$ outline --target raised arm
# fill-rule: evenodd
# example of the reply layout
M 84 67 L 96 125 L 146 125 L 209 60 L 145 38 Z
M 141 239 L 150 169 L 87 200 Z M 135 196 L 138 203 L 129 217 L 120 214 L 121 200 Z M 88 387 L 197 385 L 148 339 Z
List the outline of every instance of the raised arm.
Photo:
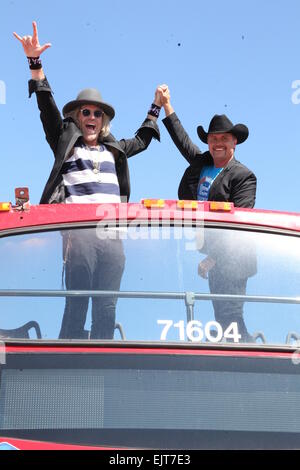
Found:
M 123 139 L 119 141 L 119 144 L 127 156 L 128 158 L 137 154 L 148 148 L 152 138 L 160 140 L 160 134 L 159 129 L 156 122 L 159 116 L 161 106 L 160 93 L 158 87 L 155 92 L 154 100 L 149 110 L 146 118 L 140 127 L 137 131 L 134 138 L 128 139 Z
M 53 151 L 55 151 L 62 123 L 62 118 L 53 98 L 50 86 L 48 83 L 43 70 L 40 57 L 44 51 L 51 47 L 50 42 L 40 46 L 38 35 L 37 22 L 33 21 L 33 36 L 27 35 L 22 37 L 15 32 L 13 33 L 16 39 L 22 44 L 24 52 L 28 60 L 31 73 L 31 79 L 29 83 L 29 94 L 36 92 L 38 104 L 40 110 L 40 114 L 47 140 Z
M 160 89 L 158 86 L 155 92 L 154 100 L 149 110 L 147 115 L 147 119 L 149 119 L 155 122 L 156 122 L 159 116 L 162 105 L 161 98 L 161 94 Z
M 174 143 L 180 152 L 189 163 L 193 163 L 194 159 L 200 156 L 201 152 L 197 145 L 192 142 L 189 136 L 182 125 L 171 104 L 170 92 L 168 86 L 164 84 L 159 86 L 158 88 L 160 95 L 161 102 L 165 112 L 166 116 L 163 120 L 163 122 L 169 133 Z
M 41 46 L 39 42 L 37 26 L 37 22 L 33 21 L 33 36 L 28 35 L 21 37 L 15 32 L 13 33 L 17 40 L 22 44 L 25 54 L 28 59 L 29 64 L 31 71 L 31 75 L 33 80 L 41 80 L 45 79 L 45 75 L 41 66 L 40 57 L 43 52 L 47 49 L 51 47 L 51 43 L 46 43 L 45 45 Z

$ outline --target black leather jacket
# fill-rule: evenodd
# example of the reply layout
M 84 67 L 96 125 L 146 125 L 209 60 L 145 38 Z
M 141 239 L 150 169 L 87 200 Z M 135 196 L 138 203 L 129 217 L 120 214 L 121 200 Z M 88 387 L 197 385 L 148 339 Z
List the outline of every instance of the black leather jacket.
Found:
M 39 81 L 29 80 L 29 98 L 35 91 L 41 118 L 47 140 L 54 154 L 55 159 L 53 167 L 43 192 L 40 203 L 42 204 L 55 203 L 62 203 L 65 199 L 65 194 L 61 171 L 63 163 L 68 157 L 77 140 L 83 135 L 71 117 L 63 120 L 53 98 L 51 89 L 47 79 Z M 137 154 L 141 152 L 147 148 L 153 138 L 160 140 L 160 136 L 159 129 L 156 123 L 150 119 L 146 119 L 138 130 L 133 138 L 117 141 L 112 134 L 106 137 L 102 143 L 114 154 L 116 166 L 116 171 L 119 183 L 121 198 L 124 200 L 129 200 L 130 192 L 130 182 L 127 158 Z
M 228 164 L 224 169 L 216 178 L 211 186 L 209 193 L 209 201 L 218 201 L 233 202 L 236 207 L 241 207 L 250 208 L 254 207 L 256 195 L 256 176 L 244 165 L 234 158 Z M 190 164 L 183 176 L 178 191 L 179 199 L 193 200 L 197 200 L 197 189 L 202 168 L 206 165 L 213 165 L 213 159 L 209 152 L 202 153 L 198 147 L 191 140 L 182 125 L 175 112 L 163 120 L 163 121 L 173 141 L 181 153 Z

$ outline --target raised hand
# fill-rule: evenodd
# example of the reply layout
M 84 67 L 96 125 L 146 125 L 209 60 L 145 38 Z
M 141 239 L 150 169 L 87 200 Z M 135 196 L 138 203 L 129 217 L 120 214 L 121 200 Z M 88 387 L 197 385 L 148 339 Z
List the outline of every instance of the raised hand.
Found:
M 165 104 L 170 104 L 170 92 L 168 86 L 165 84 L 158 86 L 157 90 L 159 94 L 162 107 L 163 106 L 167 105 Z
M 170 99 L 170 92 L 168 86 L 165 84 L 164 84 L 157 87 L 157 93 L 159 94 L 160 102 L 161 103 L 160 106 L 163 106 L 165 111 L 166 116 L 168 116 L 173 113 L 174 113 L 174 110 L 171 104 Z
M 162 107 L 161 98 L 161 93 L 160 86 L 158 86 L 155 91 L 155 94 L 154 103 L 158 106 Z
M 20 41 L 23 47 L 25 53 L 27 57 L 38 57 L 47 49 L 51 47 L 51 43 L 46 43 L 45 45 L 41 46 L 39 43 L 37 25 L 35 21 L 34 20 L 32 24 L 33 26 L 33 36 L 28 35 L 23 37 L 19 36 L 16 32 L 13 33 L 16 38 L 16 39 Z

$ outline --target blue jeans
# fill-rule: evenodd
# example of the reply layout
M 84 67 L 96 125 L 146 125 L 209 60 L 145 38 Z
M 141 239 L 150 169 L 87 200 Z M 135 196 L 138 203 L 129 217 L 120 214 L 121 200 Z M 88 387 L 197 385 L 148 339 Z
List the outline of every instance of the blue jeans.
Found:
M 66 274 L 65 281 L 67 290 L 100 290 L 119 291 L 125 264 L 125 258 L 121 239 L 99 239 L 96 235 L 96 229 L 84 229 L 64 233 L 64 258 L 66 255 Z M 105 297 L 92 297 L 92 321 L 90 339 L 112 339 L 114 335 L 115 321 L 115 314 L 117 298 L 109 296 Z M 67 297 L 59 339 L 82 339 L 87 337 L 84 328 L 88 309 L 89 297 Z

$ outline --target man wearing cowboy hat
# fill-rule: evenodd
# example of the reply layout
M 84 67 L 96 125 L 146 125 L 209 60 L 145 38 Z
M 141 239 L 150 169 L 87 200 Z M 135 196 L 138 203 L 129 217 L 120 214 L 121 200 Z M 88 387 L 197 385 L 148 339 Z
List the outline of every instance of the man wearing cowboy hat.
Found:
M 226 115 L 215 115 L 211 121 L 207 133 L 201 125 L 197 129 L 199 138 L 208 145 L 209 150 L 204 153 L 193 143 L 183 127 L 170 102 L 170 93 L 167 85 L 162 85 L 158 88 L 160 95 L 161 104 L 164 108 L 166 116 L 163 122 L 177 148 L 190 164 L 184 174 L 179 186 L 178 194 L 180 199 L 207 201 L 224 201 L 233 202 L 236 207 L 254 208 L 256 193 L 256 178 L 253 172 L 236 160 L 234 156 L 236 145 L 243 143 L 248 137 L 249 133 L 248 128 L 242 124 L 234 125 Z M 254 247 L 248 241 L 243 248 L 232 247 L 233 236 L 224 237 L 219 239 L 219 244 L 214 240 L 206 241 L 206 253 L 210 254 L 198 265 L 198 274 L 204 278 L 208 278 L 211 293 L 245 295 L 248 277 L 253 276 L 256 272 L 256 259 Z M 233 301 L 213 301 L 215 316 L 216 320 L 222 324 L 223 330 L 232 322 L 236 322 L 243 341 L 248 341 L 252 339 L 247 330 L 243 318 L 243 302 Z
M 237 207 L 253 208 L 255 203 L 256 189 L 256 178 L 253 172 L 235 159 L 234 154 L 236 146 L 247 140 L 249 132 L 247 127 L 242 124 L 233 125 L 226 115 L 216 115 L 212 118 L 207 134 L 201 125 L 197 129 L 199 138 L 208 145 L 209 151 L 203 153 L 191 140 L 183 127 L 170 102 L 170 93 L 166 84 L 159 87 L 161 102 L 167 115 L 163 122 L 178 149 L 190 165 L 185 172 L 180 184 L 178 194 L 180 199 L 193 200 L 230 201 Z M 212 177 L 206 176 L 206 167 L 214 167 Z
M 51 44 L 39 45 L 37 26 L 33 21 L 33 36 L 25 36 L 13 35 L 21 42 L 28 60 L 32 78 L 29 82 L 29 96 L 35 91 L 46 137 L 55 157 L 54 164 L 41 198 L 41 204 L 62 203 L 117 203 L 130 198 L 130 185 L 127 158 L 141 152 L 147 148 L 153 138 L 160 139 L 159 130 L 156 122 L 160 108 L 156 99 L 152 104 L 147 117 L 138 130 L 134 138 L 117 141 L 110 133 L 110 121 L 114 118 L 115 112 L 112 106 L 103 100 L 98 90 L 89 88 L 81 91 L 76 98 L 65 105 L 63 109 L 64 120 L 55 103 L 50 86 L 43 72 L 40 56 Z M 66 272 L 66 286 L 68 290 L 119 290 L 125 261 L 121 239 L 98 239 L 95 229 L 83 229 L 64 234 L 64 257 Z M 68 339 L 85 337 L 84 327 L 88 308 L 89 297 L 67 297 L 60 338 Z M 106 297 L 93 297 L 92 302 L 92 317 L 91 338 L 112 338 L 114 331 L 116 298 Z

